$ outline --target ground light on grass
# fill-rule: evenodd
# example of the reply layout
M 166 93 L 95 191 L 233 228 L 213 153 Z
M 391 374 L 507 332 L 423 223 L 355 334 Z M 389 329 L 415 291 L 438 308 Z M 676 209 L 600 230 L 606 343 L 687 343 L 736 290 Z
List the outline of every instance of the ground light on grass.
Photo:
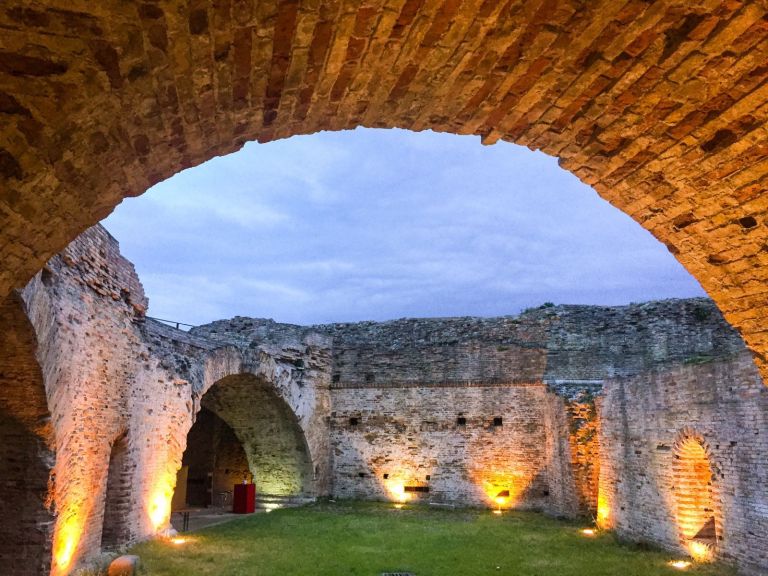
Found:
M 532 513 L 506 511 L 500 517 L 487 511 L 434 509 L 407 505 L 400 509 L 385 504 L 340 502 L 318 504 L 303 508 L 277 510 L 270 514 L 258 514 L 196 532 L 181 547 L 166 540 L 157 540 L 136 546 L 131 552 L 141 556 L 146 573 L 152 576 L 187 576 L 196 575 L 243 576 L 378 576 L 384 573 L 410 573 L 416 576 L 504 576 L 661 576 L 681 573 L 669 564 L 674 559 L 669 553 L 645 550 L 617 543 L 612 534 L 599 531 L 589 538 L 585 538 L 579 525 L 562 522 Z M 718 564 L 692 564 L 685 573 L 703 576 L 731 576 L 736 573 Z

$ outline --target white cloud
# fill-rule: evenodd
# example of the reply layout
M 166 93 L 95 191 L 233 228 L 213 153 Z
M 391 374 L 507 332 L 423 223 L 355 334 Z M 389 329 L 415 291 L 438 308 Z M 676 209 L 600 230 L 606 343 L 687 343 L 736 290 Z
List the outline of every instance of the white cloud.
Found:
M 238 314 L 272 317 L 278 320 L 302 323 L 439 315 L 503 315 L 547 301 L 614 304 L 653 298 L 702 294 L 697 284 L 652 236 L 557 166 L 555 159 L 504 142 L 489 148 L 480 146 L 476 138 L 440 134 L 360 130 L 344 133 L 324 133 L 263 145 L 249 144 L 239 153 L 216 159 L 158 185 L 141 198 L 125 202 L 107 222 L 126 255 L 135 262 L 149 294 L 151 314 L 195 323 Z

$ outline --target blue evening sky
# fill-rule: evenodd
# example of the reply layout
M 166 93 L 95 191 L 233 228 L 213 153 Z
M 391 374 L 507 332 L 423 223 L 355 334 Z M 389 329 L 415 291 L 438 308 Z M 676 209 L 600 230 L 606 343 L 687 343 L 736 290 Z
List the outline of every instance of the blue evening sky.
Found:
M 134 262 L 150 299 L 149 315 L 194 324 L 240 315 L 303 324 L 416 317 L 508 315 L 548 301 L 560 304 L 623 304 L 654 299 L 703 295 L 702 289 L 665 248 L 645 230 L 557 165 L 556 159 L 502 142 L 490 147 L 481 146 L 477 137 L 396 130 L 360 130 L 302 136 L 267 144 L 248 143 L 239 153 L 214 159 L 160 183 L 138 198 L 125 200 L 103 224 L 120 241 L 122 253 Z

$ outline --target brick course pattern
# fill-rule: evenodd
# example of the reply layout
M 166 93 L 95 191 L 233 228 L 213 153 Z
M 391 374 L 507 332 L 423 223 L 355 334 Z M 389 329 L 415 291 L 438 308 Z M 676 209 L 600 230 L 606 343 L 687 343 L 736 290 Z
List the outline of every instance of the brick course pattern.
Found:
M 497 507 L 527 507 L 569 517 L 594 513 L 601 523 L 631 539 L 648 540 L 679 552 L 689 546 L 683 524 L 714 516 L 714 554 L 758 575 L 768 570 L 764 518 L 768 505 L 766 389 L 747 349 L 709 299 L 674 300 L 618 307 L 542 306 L 514 317 L 418 319 L 302 327 L 243 317 L 219 321 L 184 332 L 145 317 L 147 301 L 132 265 L 120 255 L 117 242 L 101 227 L 94 227 L 49 262 L 20 293 L 14 293 L 0 310 L 4 320 L 0 436 L 17 437 L 7 427 L 13 420 L 26 441 L 23 460 L 0 459 L 0 482 L 18 482 L 22 473 L 33 480 L 14 501 L 13 523 L 0 522 L 0 535 L 20 526 L 32 536 L 20 547 L 0 547 L 1 572 L 23 564 L 26 573 L 64 575 L 98 557 L 102 549 L 150 537 L 167 530 L 171 501 L 185 449 L 200 450 L 199 459 L 212 451 L 189 434 L 202 408 L 214 413 L 230 433 L 216 490 L 234 479 L 225 470 L 237 470 L 238 482 L 244 457 L 260 491 L 281 497 L 326 495 Z M 673 459 L 688 436 L 702 440 L 712 472 L 712 510 L 699 510 L 674 479 L 681 468 Z
M 7 0 L 0 11 L 0 296 L 24 285 L 47 260 L 87 228 L 105 217 L 122 198 L 141 194 L 153 184 L 181 170 L 235 150 L 251 139 L 264 142 L 299 134 L 358 127 L 395 127 L 479 135 L 486 145 L 501 139 L 544 151 L 661 240 L 705 288 L 754 353 L 760 369 L 768 370 L 766 271 L 768 237 L 766 187 L 768 8 L 763 1 L 601 0 L 590 1 L 402 0 L 297 1 L 213 0 L 139 2 L 68 0 Z

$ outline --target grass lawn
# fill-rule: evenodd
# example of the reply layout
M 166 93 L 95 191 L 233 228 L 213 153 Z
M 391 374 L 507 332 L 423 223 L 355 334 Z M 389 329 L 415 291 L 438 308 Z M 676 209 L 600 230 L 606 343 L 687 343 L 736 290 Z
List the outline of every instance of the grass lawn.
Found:
M 383 572 L 411 572 L 417 576 L 648 576 L 681 574 L 667 564 L 673 555 L 617 543 L 612 535 L 607 533 L 590 538 L 581 534 L 578 525 L 555 520 L 534 513 L 506 512 L 500 516 L 481 510 L 448 510 L 419 507 L 407 507 L 399 510 L 388 504 L 338 502 L 258 514 L 186 535 L 189 541 L 179 546 L 160 539 L 138 545 L 130 552 L 140 555 L 146 573 L 155 576 L 215 575 L 220 576 L 378 576 Z M 722 576 L 735 574 L 730 569 L 715 565 L 696 565 L 683 572 L 703 576 Z

